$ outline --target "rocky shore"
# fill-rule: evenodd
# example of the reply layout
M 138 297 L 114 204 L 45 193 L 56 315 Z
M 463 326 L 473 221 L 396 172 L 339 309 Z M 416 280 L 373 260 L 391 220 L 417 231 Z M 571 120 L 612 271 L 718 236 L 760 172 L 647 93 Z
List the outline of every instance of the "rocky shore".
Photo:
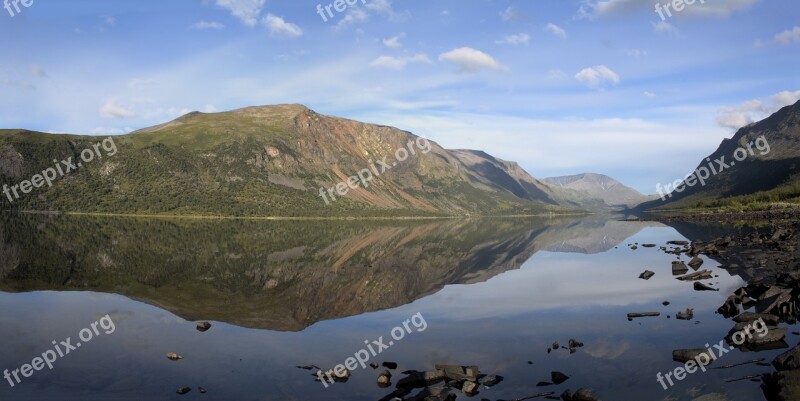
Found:
M 704 255 L 720 263 L 720 267 L 740 275 L 747 280 L 747 284 L 727 295 L 726 301 L 717 309 L 717 313 L 732 320 L 732 328 L 725 340 L 733 347 L 732 335 L 746 325 L 760 319 L 767 324 L 769 330 L 763 338 L 756 336 L 752 340 L 734 346 L 757 352 L 761 350 L 787 348 L 788 350 L 771 361 L 771 371 L 758 376 L 743 379 L 761 380 L 761 387 L 767 400 L 772 401 L 800 400 L 800 345 L 785 343 L 786 325 L 796 324 L 800 315 L 800 267 L 798 263 L 798 250 L 800 243 L 800 209 L 784 209 L 740 213 L 698 214 L 638 219 L 668 223 L 711 223 L 758 222 L 757 229 L 734 232 L 709 240 L 696 239 L 687 244 L 672 244 L 677 246 L 671 249 L 661 247 L 665 252 L 695 258 L 699 255 Z M 699 280 L 694 282 L 697 291 L 697 284 L 704 286 Z M 709 278 L 705 275 L 695 275 L 704 278 Z

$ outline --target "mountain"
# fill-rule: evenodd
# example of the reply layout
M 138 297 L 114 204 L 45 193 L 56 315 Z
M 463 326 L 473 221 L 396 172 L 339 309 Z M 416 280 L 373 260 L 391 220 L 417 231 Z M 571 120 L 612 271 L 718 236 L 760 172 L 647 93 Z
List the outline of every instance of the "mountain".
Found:
M 69 174 L 10 202 L 11 195 L 3 196 L 0 208 L 9 209 L 140 214 L 178 214 L 244 216 L 428 216 L 485 214 L 528 214 L 566 210 L 555 202 L 544 186 L 513 163 L 501 161 L 482 152 L 445 150 L 437 144 L 395 128 L 321 115 L 301 105 L 278 105 L 247 108 L 219 113 L 190 113 L 170 122 L 113 138 L 115 152 L 78 167 Z M 71 135 L 56 135 L 20 130 L 0 130 L 0 185 L 15 185 L 70 157 L 76 162 L 102 138 Z
M 576 175 L 546 178 L 542 180 L 551 187 L 555 197 L 563 200 L 566 205 L 572 205 L 581 209 L 598 210 L 628 208 L 644 202 L 650 198 L 633 189 L 626 186 L 606 175 L 590 173 L 584 173 Z
M 471 168 L 468 174 L 472 184 L 491 191 L 508 191 L 521 198 L 536 201 L 541 201 L 552 204 L 557 204 L 558 202 L 551 190 L 547 185 L 534 178 L 523 169 L 515 162 L 505 161 L 494 157 L 482 151 L 472 150 L 450 150 L 450 153 L 465 165 Z
M 682 192 L 665 190 L 664 200 L 659 199 L 640 205 L 641 209 L 667 209 L 691 207 L 715 207 L 726 206 L 741 207 L 788 201 L 797 203 L 800 197 L 800 102 L 781 109 L 762 121 L 751 124 L 738 130 L 732 138 L 723 140 L 717 150 L 701 161 L 695 171 L 699 176 L 707 177 L 702 180 L 690 177 L 678 187 Z

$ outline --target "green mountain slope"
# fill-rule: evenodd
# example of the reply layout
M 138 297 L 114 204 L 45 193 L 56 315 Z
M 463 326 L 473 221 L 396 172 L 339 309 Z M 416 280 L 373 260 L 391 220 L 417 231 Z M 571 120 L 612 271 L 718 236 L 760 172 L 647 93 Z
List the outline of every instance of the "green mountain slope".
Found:
M 208 114 L 193 112 L 168 123 L 113 138 L 117 152 L 86 164 L 75 171 L 12 202 L 4 195 L 0 205 L 4 209 L 45 210 L 80 212 L 246 216 L 381 216 L 495 214 L 524 214 L 563 210 L 546 197 L 529 194 L 521 195 L 502 187 L 487 188 L 474 182 L 475 177 L 485 177 L 443 148 L 399 129 L 321 115 L 299 104 L 247 108 L 228 112 Z M 83 149 L 89 149 L 102 138 L 83 136 L 53 135 L 20 130 L 0 130 L 0 184 L 15 185 L 70 157 L 77 162 Z M 363 170 L 374 172 L 373 178 L 351 183 L 356 189 L 341 185 L 347 196 L 336 194 L 336 185 Z M 398 149 L 405 149 L 408 156 L 398 159 Z

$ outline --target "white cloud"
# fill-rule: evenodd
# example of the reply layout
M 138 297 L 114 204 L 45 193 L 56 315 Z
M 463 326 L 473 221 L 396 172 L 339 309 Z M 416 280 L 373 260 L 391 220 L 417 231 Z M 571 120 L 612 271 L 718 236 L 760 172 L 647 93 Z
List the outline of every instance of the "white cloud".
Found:
M 202 20 L 190 26 L 191 29 L 203 30 L 212 29 L 221 30 L 225 28 L 225 25 L 221 23 L 213 21 L 209 22 Z
M 597 66 L 585 68 L 575 75 L 576 79 L 585 85 L 591 88 L 601 88 L 610 85 L 615 85 L 620 83 L 620 77 L 613 71 L 604 65 L 599 65 Z
M 565 30 L 558 26 L 552 23 L 548 23 L 545 27 L 545 31 L 546 31 L 562 39 L 566 39 L 567 38 L 567 34 Z
M 795 104 L 800 98 L 800 90 L 792 92 L 790 91 L 783 91 L 773 95 L 770 98 L 776 108 L 781 108 L 786 106 Z
M 738 129 L 763 119 L 783 107 L 796 103 L 800 98 L 800 90 L 796 91 L 783 91 L 769 96 L 770 104 L 766 104 L 762 101 L 757 99 L 746 101 L 736 106 L 723 107 L 718 110 L 716 120 L 719 125 L 727 128 Z
M 262 22 L 268 29 L 272 35 L 294 38 L 297 37 L 302 36 L 303 32 L 301 28 L 295 24 L 286 22 L 283 18 L 276 16 L 272 14 L 268 14 L 263 18 Z
M 217 5 L 230 11 L 233 16 L 240 19 L 245 25 L 253 27 L 258 23 L 258 17 L 264 5 L 265 0 L 216 0 Z
M 369 18 L 369 14 L 362 9 L 358 8 L 354 8 L 347 13 L 342 20 L 337 23 L 335 30 L 344 29 L 354 24 L 367 21 Z
M 661 21 L 657 23 L 653 23 L 653 28 L 654 32 L 659 33 L 664 33 L 669 34 L 676 37 L 680 36 L 680 31 L 673 25 L 665 21 Z
M 136 116 L 136 114 L 133 110 L 118 103 L 118 98 L 114 97 L 110 97 L 104 104 L 100 109 L 100 115 L 107 118 L 128 118 Z
M 406 36 L 405 33 L 401 33 L 393 37 L 387 39 L 383 39 L 382 42 L 384 45 L 390 48 L 398 48 L 402 47 L 400 40 Z
M 653 98 L 657 96 L 655 93 L 647 91 L 646 90 L 643 94 L 643 96 L 650 98 Z
M 461 47 L 439 55 L 439 60 L 453 63 L 457 65 L 462 72 L 475 72 L 482 69 L 507 70 L 507 68 L 500 64 L 493 58 L 487 54 L 478 50 L 468 47 Z
M 566 75 L 563 71 L 556 69 L 552 69 L 554 70 L 550 70 L 548 74 L 548 78 L 552 80 L 558 80 L 562 79 L 566 77 Z
M 787 30 L 778 34 L 776 34 L 774 38 L 776 42 L 784 44 L 788 44 L 794 42 L 800 41 L 800 26 L 795 26 L 793 29 Z
M 401 70 L 411 63 L 433 63 L 428 56 L 424 54 L 417 54 L 410 57 L 403 57 L 381 56 L 374 60 L 369 64 L 371 67 Z
M 520 17 L 520 13 L 512 6 L 510 6 L 499 14 L 504 21 L 512 21 L 517 19 Z
M 359 7 L 358 4 L 349 6 L 347 13 L 341 21 L 339 21 L 335 27 L 336 30 L 344 29 L 354 24 L 369 21 L 371 14 L 381 15 L 393 21 L 399 21 L 408 16 L 408 12 L 398 13 L 393 9 L 391 1 L 387 0 L 369 0 L 363 7 Z
M 109 25 L 115 25 L 116 23 L 116 17 L 112 16 L 101 16 L 101 17 L 106 24 Z
M 496 43 L 501 44 L 509 44 L 513 45 L 528 44 L 530 38 L 529 34 L 521 33 L 507 36 L 503 39 L 496 42 Z

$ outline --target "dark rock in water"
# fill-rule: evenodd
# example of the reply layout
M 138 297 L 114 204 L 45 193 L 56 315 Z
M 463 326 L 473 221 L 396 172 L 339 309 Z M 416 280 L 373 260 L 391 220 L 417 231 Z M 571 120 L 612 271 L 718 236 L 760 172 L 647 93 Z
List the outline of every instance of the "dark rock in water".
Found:
M 688 272 L 690 269 L 686 266 L 684 262 L 680 261 L 676 261 L 672 262 L 672 274 L 675 275 L 682 275 Z
M 176 393 L 180 395 L 184 395 L 190 392 L 192 388 L 188 387 L 182 387 L 177 389 Z
M 772 361 L 772 365 L 775 369 L 779 371 L 794 370 L 800 369 L 800 344 L 778 356 Z
M 581 388 L 581 389 L 577 390 L 575 394 L 572 396 L 572 400 L 570 401 L 599 401 L 594 395 L 591 390 Z
M 212 326 L 209 322 L 198 322 L 196 326 L 197 330 L 201 332 L 205 332 L 209 330 Z
M 380 365 L 377 363 L 376 362 L 372 362 L 371 364 L 370 362 L 370 367 L 374 368 L 372 369 L 377 369 Z
M 756 321 L 760 319 L 768 325 L 777 325 L 780 321 L 779 317 L 774 315 L 748 312 L 745 312 L 735 317 L 733 320 L 738 323 Z
M 649 244 L 642 244 L 643 247 L 652 248 L 652 247 L 656 247 L 656 244 L 651 244 L 647 243 Z
M 553 343 L 552 348 L 552 349 L 556 350 L 560 348 L 560 346 L 558 342 L 557 341 Z
M 537 387 L 541 387 L 550 386 L 554 384 L 550 382 L 541 381 L 536 384 Z
M 393 370 L 397 369 L 398 365 L 397 363 L 393 362 L 383 362 L 382 366 Z
M 721 314 L 726 318 L 730 318 L 730 317 L 738 315 L 740 311 L 739 306 L 740 300 L 735 294 L 728 297 L 726 301 L 722 306 L 717 309 L 717 313 Z
M 752 323 L 737 323 L 730 331 L 726 338 L 730 344 L 748 349 L 763 347 L 770 348 L 769 345 L 774 344 L 779 344 L 776 348 L 785 348 L 783 341 L 787 332 L 787 328 L 767 327 L 765 332 L 758 332 L 753 328 L 749 329 L 750 336 L 744 330 Z
M 696 256 L 692 258 L 688 264 L 688 266 L 695 270 L 696 270 L 704 263 L 702 259 Z
M 485 386 L 490 387 L 499 383 L 502 379 L 501 377 L 494 375 L 487 375 L 489 376 L 484 376 L 478 379 L 478 383 Z
M 568 389 L 561 394 L 560 399 L 563 401 L 572 401 L 572 392 Z
M 688 241 L 676 240 L 671 240 L 673 241 L 668 241 L 667 244 L 672 245 L 682 246 L 686 246 L 690 244 L 689 243 Z
M 703 283 L 699 282 L 694 282 L 694 290 L 699 291 L 719 291 L 719 289 L 716 289 L 709 286 Z
M 763 375 L 763 379 L 762 389 L 767 399 L 771 401 L 781 401 L 800 400 L 800 371 L 796 370 L 779 372 Z
M 676 319 L 685 320 L 691 320 L 693 317 L 693 309 L 691 308 L 687 308 L 685 312 L 680 312 L 676 313 Z
M 651 271 L 647 270 L 646 270 L 640 274 L 639 277 L 640 279 L 649 280 L 655 273 Z
M 635 245 L 634 245 L 630 247 L 632 248 L 630 249 L 635 250 L 639 248 Z
M 670 305 L 670 302 L 665 300 L 665 301 L 662 302 L 662 305 L 666 306 Z
M 175 353 L 171 352 L 167 354 L 167 357 L 169 360 L 176 361 L 184 359 L 183 357 Z
M 470 381 L 475 381 L 480 374 L 480 369 L 476 366 L 470 366 L 465 369 L 465 373 L 467 377 L 468 377 Z
M 478 384 L 473 382 L 467 381 L 465 382 L 464 382 L 462 387 L 461 390 L 464 394 L 469 395 L 467 396 L 472 395 L 476 393 L 478 388 Z
M 207 392 L 207 390 L 203 387 L 198 387 L 198 391 L 202 394 L 206 394 Z
M 709 279 L 713 277 L 710 271 L 705 269 L 703 270 L 681 276 L 675 278 L 681 281 L 691 281 Z
M 554 384 L 558 385 L 568 380 L 570 378 L 569 377 L 561 372 L 556 371 L 552 371 L 554 372 L 551 372 L 551 379 Z
M 581 342 L 574 339 L 570 339 L 568 343 L 570 348 L 577 348 L 585 346 L 583 345 L 585 344 Z
M 645 312 L 641 313 L 629 313 L 628 312 L 627 317 L 630 322 L 633 318 L 644 317 L 655 317 L 660 316 L 660 312 Z
M 391 374 L 388 370 L 383 372 L 379 375 L 377 379 L 377 383 L 379 387 L 383 388 L 387 387 L 391 385 L 391 379 L 392 375 Z
M 759 299 L 755 306 L 756 313 L 769 313 L 783 304 L 787 303 L 792 300 L 791 290 L 780 288 L 776 286 L 773 286 L 758 298 Z
M 684 363 L 690 360 L 693 360 L 702 354 L 706 357 L 701 359 L 708 359 L 709 361 L 713 361 L 708 353 L 707 349 L 702 348 L 700 349 L 681 349 L 673 350 L 673 356 L 672 354 L 673 361 Z
M 445 375 L 448 379 L 460 381 L 468 379 L 464 367 L 456 365 L 441 365 L 437 364 L 434 369 L 443 371 Z
M 406 377 L 398 381 L 397 386 L 398 388 L 405 387 L 409 387 L 424 386 L 430 383 L 436 382 L 445 379 L 445 374 L 443 370 L 434 370 L 436 371 L 417 372 L 411 373 Z

